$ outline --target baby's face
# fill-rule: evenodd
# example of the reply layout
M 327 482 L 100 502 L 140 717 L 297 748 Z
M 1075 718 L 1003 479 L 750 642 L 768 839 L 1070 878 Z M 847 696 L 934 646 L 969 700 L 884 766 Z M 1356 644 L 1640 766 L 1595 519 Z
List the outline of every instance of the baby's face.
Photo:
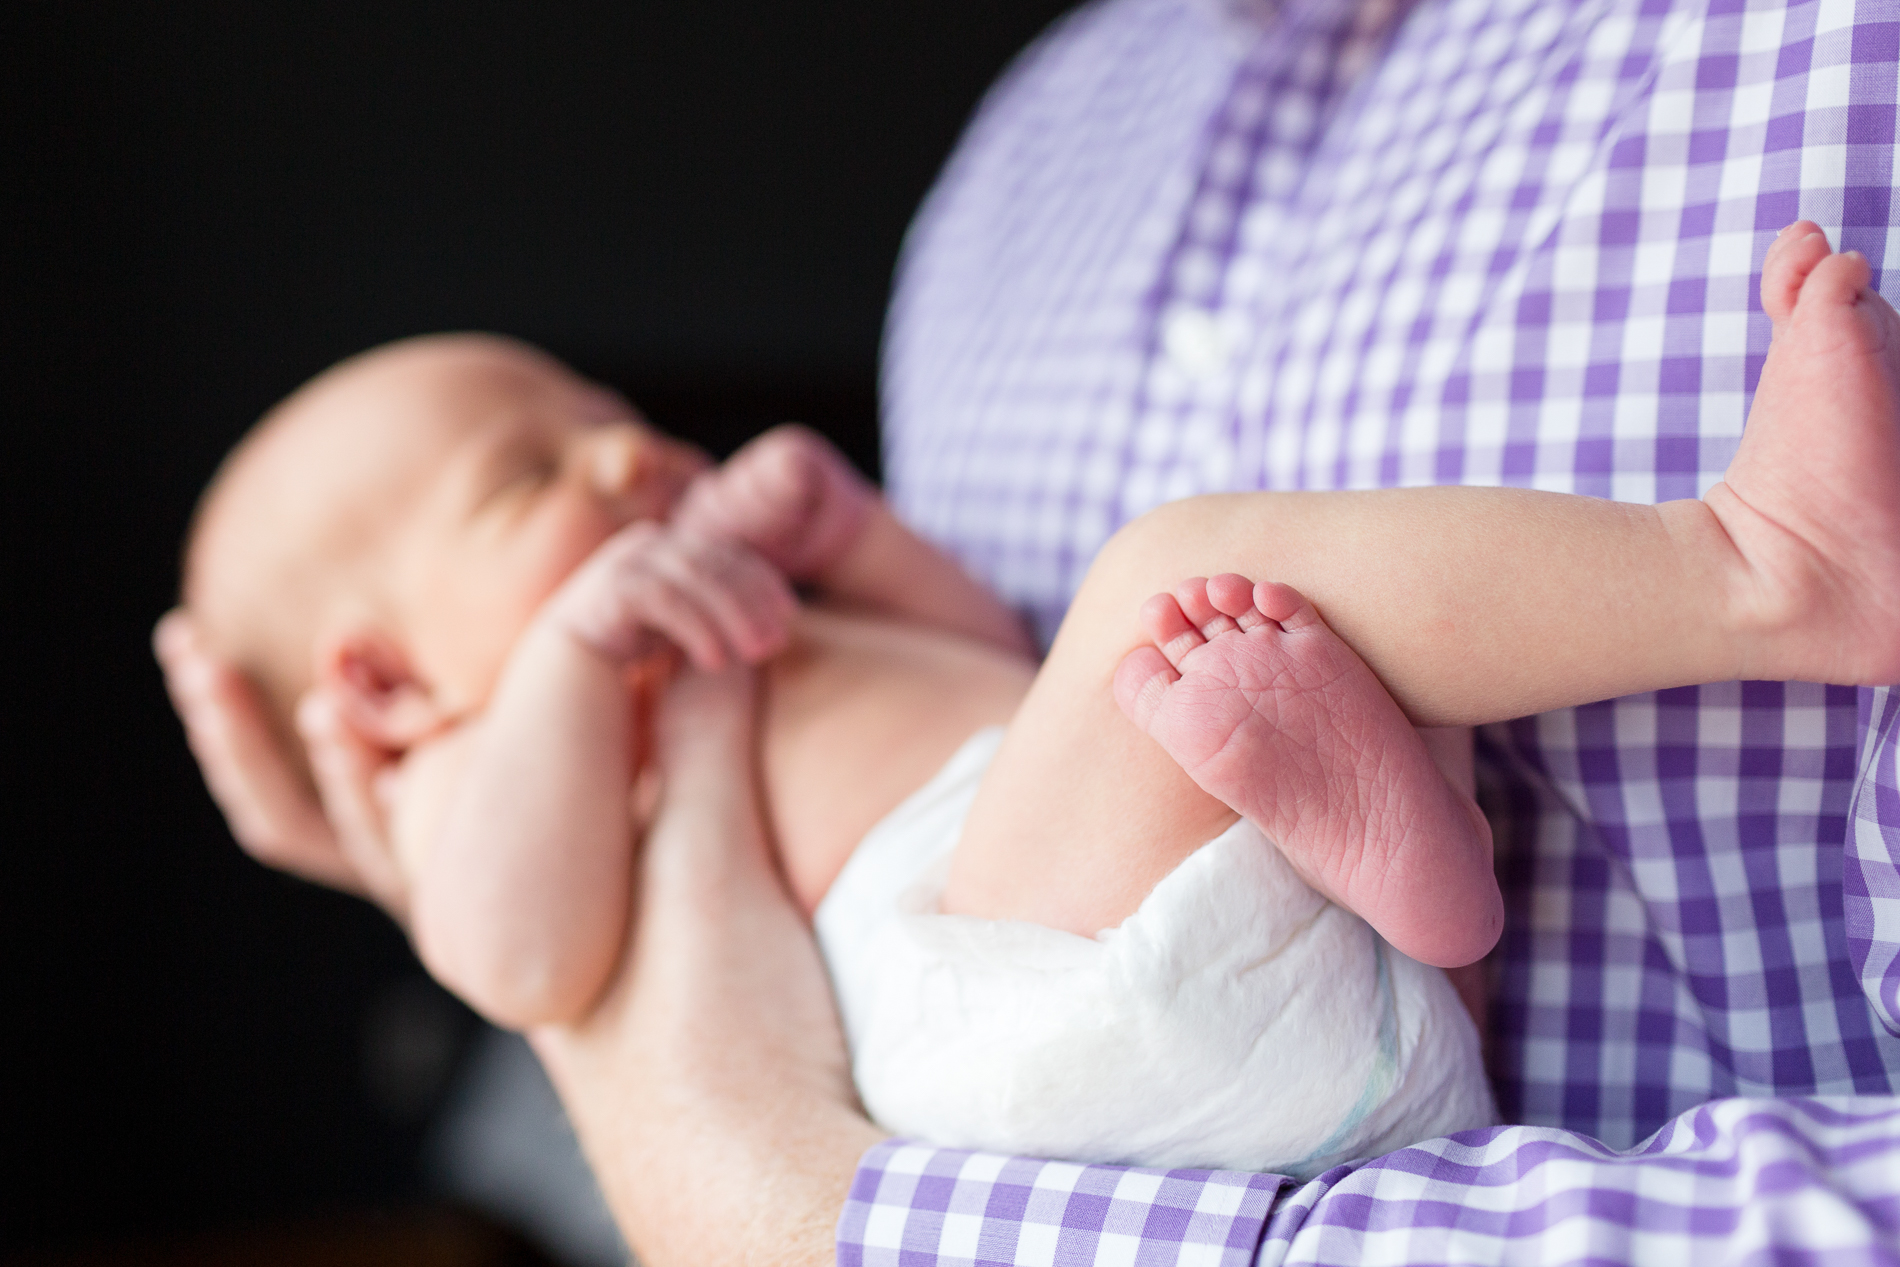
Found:
M 607 537 L 633 520 L 666 518 L 691 478 L 711 464 L 704 454 L 649 427 L 624 400 L 528 348 L 490 340 L 472 340 L 420 358 L 382 388 L 413 442 L 397 446 L 414 492 L 392 511 L 381 561 L 407 651 L 449 715 L 460 715 L 485 703 L 508 652 L 539 606 Z

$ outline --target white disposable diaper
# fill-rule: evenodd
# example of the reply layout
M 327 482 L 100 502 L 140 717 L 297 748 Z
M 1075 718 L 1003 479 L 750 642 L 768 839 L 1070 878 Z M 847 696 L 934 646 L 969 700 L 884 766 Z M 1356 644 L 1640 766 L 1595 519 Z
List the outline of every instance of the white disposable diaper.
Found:
M 975 735 L 932 780 L 869 832 L 816 912 L 817 931 L 832 974 L 865 1107 L 887 1130 L 939 1144 L 1080 1161 L 1269 1171 L 1306 1178 L 1338 1163 L 1496 1120 L 1475 1028 L 1444 974 L 1394 951 L 1361 920 L 1310 890 L 1263 835 L 1244 821 L 1193 853 L 1119 927 L 1089 938 L 1030 924 L 940 914 L 938 900 L 951 851 L 1001 730 Z

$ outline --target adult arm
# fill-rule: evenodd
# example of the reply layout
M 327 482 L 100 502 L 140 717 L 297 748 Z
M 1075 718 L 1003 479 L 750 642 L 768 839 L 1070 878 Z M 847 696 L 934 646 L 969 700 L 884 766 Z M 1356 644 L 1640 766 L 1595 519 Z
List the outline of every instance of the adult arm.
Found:
M 889 1140 L 867 1154 L 840 1227 L 839 1263 L 914 1267 L 969 1262 L 1208 1262 L 1224 1266 L 1350 1263 L 1360 1266 L 1441 1262 L 1888 1261 L 1900 1246 L 1900 1103 L 1890 1096 L 1865 1099 L 1719 1100 L 1684 1113 L 1639 1147 L 1620 1153 L 1579 1135 L 1547 1128 L 1499 1127 L 1423 1143 L 1362 1165 L 1337 1167 L 1302 1187 L 1273 1176 L 1197 1171 L 1163 1172 L 1005 1158 Z
M 756 801 L 730 773 L 745 767 L 712 745 L 734 743 L 732 726 L 669 730 L 668 792 L 649 832 L 636 882 L 635 923 L 617 973 L 595 1008 L 576 1024 L 538 1029 L 529 1036 L 553 1078 L 624 1234 L 646 1264 L 830 1263 L 836 1224 L 859 1157 L 883 1136 L 856 1107 L 842 1035 L 816 945 L 773 868 Z M 154 635 L 167 683 L 212 792 L 245 849 L 262 862 L 375 899 L 404 924 L 409 900 L 393 861 L 377 781 L 390 770 L 390 755 L 360 741 L 319 695 L 300 715 L 317 787 L 314 793 L 293 774 L 243 677 L 204 650 L 184 613 L 171 613 Z M 719 774 L 687 761 L 692 755 L 725 762 Z M 668 705 L 693 706 L 677 693 Z M 372 886 L 363 868 L 385 878 Z
M 529 1035 L 559 1090 L 616 1218 L 643 1264 L 829 1263 L 836 1226 L 859 1156 L 883 1135 L 857 1109 L 840 1025 L 816 945 L 774 867 L 751 775 L 751 697 L 743 674 L 686 677 L 669 692 L 657 718 L 656 755 L 667 786 L 642 848 L 632 934 L 619 976 L 594 1012 L 576 1025 L 540 1028 Z
M 1889 1034 L 1900 1036 L 1900 689 L 1882 688 L 1859 691 L 1860 767 L 1848 818 L 1843 877 L 1843 912 L 1848 949 L 1863 992 L 1875 1016 Z

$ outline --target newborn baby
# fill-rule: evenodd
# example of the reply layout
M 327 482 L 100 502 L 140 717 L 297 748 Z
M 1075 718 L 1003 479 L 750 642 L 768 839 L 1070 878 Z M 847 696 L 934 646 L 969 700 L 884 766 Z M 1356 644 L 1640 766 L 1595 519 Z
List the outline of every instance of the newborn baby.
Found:
M 1380 566 L 1375 553 L 1456 552 L 1478 527 L 1489 573 L 1557 574 L 1487 613 L 1483 633 L 1394 612 L 1390 628 L 1457 653 L 1473 636 L 1510 639 L 1556 699 L 1582 681 L 1632 689 L 1739 675 L 1869 680 L 1893 670 L 1890 633 L 1860 628 L 1830 596 L 1893 563 L 1893 316 L 1865 287 L 1865 264 L 1803 233 L 1778 242 L 1764 289 L 1781 331 L 1730 479 L 1701 501 L 1642 508 L 1501 490 L 1196 498 L 1129 525 L 1102 554 L 1034 683 L 1018 630 L 997 602 L 897 523 L 843 462 L 806 432 L 772 432 L 720 468 L 643 425 L 622 402 L 521 345 L 476 336 L 408 341 L 339 365 L 281 405 L 231 457 L 204 502 L 188 556 L 185 600 L 213 645 L 248 671 L 280 714 L 316 683 L 354 731 L 403 757 L 389 797 L 396 858 L 417 946 L 431 970 L 503 1024 L 528 1025 L 584 1012 L 615 961 L 629 906 L 642 691 L 676 651 L 706 669 L 738 659 L 766 663 L 759 767 L 789 887 L 819 917 L 868 1109 L 886 1126 L 947 1142 L 1092 1160 L 1266 1168 L 1298 1174 L 1490 1119 L 1474 1028 L 1435 967 L 1472 962 L 1496 940 L 1500 913 L 1484 823 L 1369 671 L 1294 590 L 1241 577 L 1302 572 L 1300 557 L 1332 548 L 1343 572 Z M 1580 641 L 1549 609 L 1616 588 L 1622 619 L 1668 639 Z M 1871 544 L 1837 528 L 1880 520 Z M 819 596 L 800 612 L 786 577 Z
M 740 660 L 767 662 L 760 740 L 766 798 L 788 881 L 807 911 L 818 906 L 856 843 L 882 818 L 862 867 L 819 915 L 870 1108 L 890 1127 L 1001 1147 L 1032 1143 L 1130 1160 L 1294 1166 L 1336 1132 L 1377 1079 L 1382 1109 L 1409 1069 L 1418 1092 L 1401 1132 L 1352 1135 L 1343 1156 L 1490 1120 L 1474 1029 L 1441 973 L 1391 953 L 1358 919 L 1320 898 L 1251 827 L 1198 791 L 1160 750 L 1121 723 L 1172 784 L 1142 798 L 1151 817 L 1139 847 L 1176 854 L 1152 876 L 1126 878 L 1126 910 L 1090 910 L 1104 895 L 1072 880 L 1025 912 L 986 909 L 993 893 L 1032 897 L 982 870 L 933 922 L 900 919 L 897 897 L 948 854 L 1002 724 L 1014 714 L 1033 673 L 1015 620 L 948 560 L 902 527 L 838 456 L 806 431 L 770 432 L 719 469 L 539 352 L 501 339 L 464 336 L 408 340 L 340 364 L 279 406 L 232 456 L 207 497 L 188 557 L 186 599 L 213 643 L 247 671 L 282 715 L 315 682 L 341 704 L 351 727 L 404 759 L 388 797 L 416 946 L 430 970 L 497 1022 L 522 1027 L 581 1013 L 619 956 L 638 821 L 629 796 L 641 767 L 642 682 L 675 648 L 702 669 Z M 1004 1055 L 1024 994 L 996 995 L 985 978 L 999 944 L 935 945 L 935 931 L 999 933 L 1042 1017 L 1101 1004 L 1024 1060 Z M 1391 777 L 1417 781 L 1436 847 L 1484 861 L 1482 823 L 1439 774 L 1391 705 L 1387 720 L 1415 750 Z M 1250 1088 L 1223 1116 L 1246 1140 L 1213 1145 L 1198 1126 L 1166 1149 L 1120 1120 L 1156 1109 L 1156 1082 L 1172 1068 L 1182 1115 L 1220 1109 L 1220 1085 Z M 1052 801 L 1009 792 L 986 812 L 1038 832 Z M 948 1008 L 938 996 L 962 982 L 991 994 L 989 1010 Z M 1216 836 L 1219 843 L 1136 912 L 1163 872 Z M 1137 1069 L 1100 1068 L 1139 1034 L 1155 1045 Z M 1102 869 L 1130 849 L 1082 819 Z M 1055 1077 L 1039 1106 L 982 1105 L 983 1086 L 1012 1100 Z M 929 1076 L 904 1078 L 892 1045 L 930 1053 Z M 1305 1129 L 1288 1137 L 1246 1101 L 1265 1097 Z M 1087 1147 L 1049 1134 L 1049 1109 L 1098 1141 Z M 800 613 L 785 577 L 812 587 L 819 599 Z M 885 1006 L 885 1000 L 929 1005 L 925 1024 Z M 1228 1049 L 1199 1060 L 1189 1048 L 1216 1037 Z M 1174 969 L 1184 937 L 1196 947 L 1190 971 Z M 1475 867 L 1468 888 L 1483 898 L 1490 880 Z M 1243 1062 L 1254 1049 L 1273 1060 L 1251 1073 Z M 1364 670 L 1350 690 L 1378 692 Z M 959 1098 L 954 1077 L 980 1074 Z M 1279 953 L 1275 972 L 1247 970 Z

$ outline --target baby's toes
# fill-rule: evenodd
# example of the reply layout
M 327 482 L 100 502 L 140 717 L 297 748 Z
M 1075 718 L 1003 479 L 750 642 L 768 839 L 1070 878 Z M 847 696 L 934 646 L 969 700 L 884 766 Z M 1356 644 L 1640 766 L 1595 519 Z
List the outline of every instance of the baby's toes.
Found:
M 1113 696 L 1123 711 L 1143 732 L 1148 732 L 1171 687 L 1180 679 L 1174 664 L 1155 647 L 1140 647 L 1128 654 L 1118 666 L 1112 684 Z
M 1219 612 L 1239 622 L 1255 610 L 1252 595 L 1254 586 L 1252 581 L 1245 577 L 1232 573 L 1225 573 L 1209 579 L 1206 583 L 1206 592 L 1211 606 Z
M 1179 583 L 1172 591 L 1184 614 L 1197 626 L 1204 637 L 1210 639 L 1234 630 L 1236 626 L 1232 618 L 1216 606 L 1209 592 L 1209 580 L 1196 577 Z
M 1153 596 L 1144 603 L 1140 612 L 1140 622 L 1144 631 L 1170 665 L 1178 667 L 1186 655 L 1205 643 L 1198 626 L 1188 618 L 1173 594 L 1161 593 Z
M 1316 610 L 1299 591 L 1286 584 L 1263 581 L 1254 587 L 1252 594 L 1253 603 L 1266 618 L 1276 622 L 1287 632 L 1294 632 L 1323 623 Z
M 1274 623 L 1250 602 L 1246 611 L 1234 618 L 1239 630 L 1244 633 L 1250 633 L 1258 629 L 1274 629 Z
M 1217 609 L 1232 620 L 1235 626 L 1243 633 L 1249 633 L 1271 623 L 1256 606 L 1253 599 L 1254 583 L 1239 574 L 1225 573 L 1208 580 L 1208 592 L 1210 600 Z
M 1209 596 L 1218 610 L 1231 618 L 1240 631 L 1246 633 L 1271 625 L 1269 617 L 1258 608 L 1254 600 L 1255 585 L 1251 580 L 1238 574 L 1228 573 L 1210 579 L 1208 583 Z
M 1857 356 L 1879 354 L 1891 347 L 1892 330 L 1887 321 L 1891 310 L 1869 286 L 1871 271 L 1867 261 L 1858 251 L 1833 254 L 1814 267 L 1803 286 L 1787 329 L 1800 332 L 1806 354 L 1819 359 L 1834 355 Z
M 1854 304 L 1871 281 L 1871 269 L 1864 255 L 1856 251 L 1829 255 L 1816 261 L 1803 282 L 1797 304 L 1798 309 L 1818 305 L 1848 307 Z
M 1824 233 L 1810 221 L 1801 221 L 1785 229 L 1772 246 L 1765 260 L 1761 286 L 1764 309 L 1778 325 L 1791 315 L 1809 275 L 1831 252 Z

